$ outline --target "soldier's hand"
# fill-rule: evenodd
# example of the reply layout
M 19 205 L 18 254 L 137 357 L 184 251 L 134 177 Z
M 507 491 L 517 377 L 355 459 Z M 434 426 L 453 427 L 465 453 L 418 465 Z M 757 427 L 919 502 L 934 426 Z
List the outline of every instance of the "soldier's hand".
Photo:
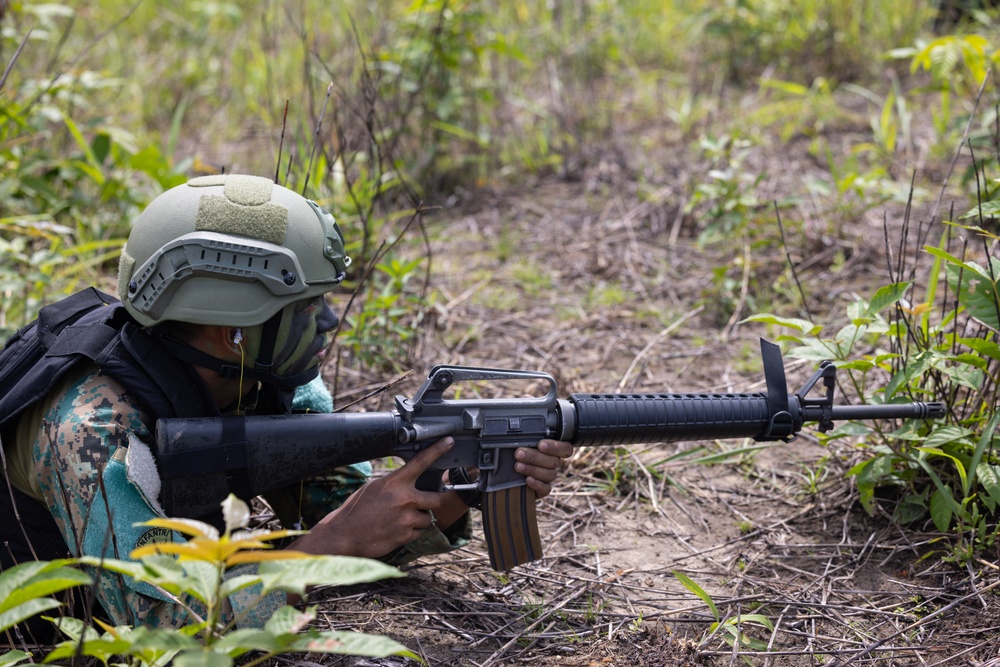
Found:
M 400 468 L 367 483 L 345 501 L 343 505 L 326 516 L 309 533 L 293 543 L 292 548 L 310 553 L 320 553 L 359 556 L 374 558 L 386 555 L 398 547 L 414 540 L 438 518 L 434 514 L 440 512 L 445 495 L 437 492 L 416 490 L 416 479 L 453 445 L 452 438 L 445 438 L 418 453 Z
M 543 440 L 538 443 L 538 448 L 518 448 L 515 453 L 515 470 L 525 476 L 529 487 L 535 491 L 538 498 L 542 498 L 550 494 L 552 490 L 552 484 L 556 479 L 565 459 L 569 458 L 574 453 L 574 448 L 569 442 L 552 440 Z

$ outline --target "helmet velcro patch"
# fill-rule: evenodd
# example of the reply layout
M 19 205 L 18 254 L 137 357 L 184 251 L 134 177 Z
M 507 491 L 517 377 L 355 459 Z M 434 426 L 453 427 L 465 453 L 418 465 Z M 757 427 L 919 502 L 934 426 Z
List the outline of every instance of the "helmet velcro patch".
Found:
M 118 281 L 118 290 L 119 296 L 122 301 L 126 300 L 128 292 L 127 289 L 129 280 L 131 280 L 135 265 L 135 260 L 127 251 L 127 247 L 124 247 L 121 252 L 119 260 Z
M 207 231 L 245 236 L 280 245 L 284 243 L 288 219 L 288 209 L 284 206 L 267 202 L 255 205 L 244 205 L 235 203 L 225 196 L 204 195 L 200 201 L 195 223 L 197 231 Z

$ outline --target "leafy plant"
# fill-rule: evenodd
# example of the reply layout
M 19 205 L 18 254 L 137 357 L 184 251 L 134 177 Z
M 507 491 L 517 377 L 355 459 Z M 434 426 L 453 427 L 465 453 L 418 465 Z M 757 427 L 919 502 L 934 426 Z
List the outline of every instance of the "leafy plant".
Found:
M 122 80 L 82 68 L 70 71 L 33 70 L 24 57 L 11 62 L 0 103 L 0 160 L 5 166 L 0 192 L 0 308 L 0 337 L 5 337 L 34 318 L 41 305 L 84 284 L 92 284 L 117 257 L 131 218 L 158 190 L 182 182 L 183 178 L 153 146 L 141 148 L 132 134 L 112 124 L 90 108 L 94 98 L 123 86 Z M 73 22 L 60 29 L 60 23 L 72 16 L 74 11 L 60 5 L 31 6 L 26 11 L 39 12 L 40 27 L 31 43 L 64 40 Z
M 709 166 L 704 179 L 698 183 L 685 209 L 685 213 L 696 214 L 700 221 L 699 244 L 706 245 L 742 232 L 752 222 L 753 216 L 763 204 L 756 194 L 755 188 L 767 174 L 761 173 L 755 175 L 743 165 L 751 152 L 752 142 L 737 135 L 724 135 L 716 138 L 703 136 L 698 145 Z
M 862 506 L 871 514 L 880 506 L 879 495 L 895 502 L 891 514 L 901 524 L 929 517 L 939 532 L 952 532 L 956 540 L 955 555 L 960 558 L 995 542 L 998 527 L 991 521 L 1000 505 L 1000 457 L 995 449 L 1000 440 L 996 435 L 1000 352 L 996 337 L 1000 299 L 997 287 L 1000 262 L 991 257 L 986 267 L 932 245 L 923 249 L 934 258 L 924 303 L 912 304 L 904 297 L 915 290 L 912 281 L 894 283 L 877 290 L 870 300 L 857 300 L 847 308 L 849 323 L 831 335 L 823 335 L 823 327 L 806 320 L 761 314 L 747 319 L 793 330 L 779 339 L 791 345 L 790 356 L 813 361 L 831 359 L 847 376 L 847 383 L 855 396 L 864 402 L 887 403 L 917 399 L 945 401 L 951 411 L 948 420 L 930 423 L 910 418 L 897 425 L 848 423 L 828 433 L 829 438 L 858 437 L 864 458 L 848 472 L 855 477 Z M 937 284 L 941 273 L 947 277 L 947 285 Z
M 287 550 L 270 550 L 270 542 L 298 533 L 294 531 L 243 531 L 251 514 L 246 504 L 232 496 L 222 504 L 227 529 L 221 534 L 210 525 L 188 519 L 155 519 L 143 524 L 190 536 L 188 541 L 147 544 L 133 551 L 128 561 L 90 557 L 61 561 L 25 563 L 0 574 L 0 630 L 59 604 L 47 596 L 69 587 L 90 584 L 90 577 L 69 565 L 80 564 L 121 574 L 165 592 L 188 611 L 189 624 L 176 628 L 112 626 L 95 619 L 100 632 L 73 618 L 51 619 L 68 638 L 47 652 L 45 662 L 88 656 L 106 665 L 115 658 L 125 658 L 128 664 L 146 667 L 165 665 L 227 667 L 236 663 L 255 666 L 284 653 L 305 652 L 384 657 L 390 655 L 418 656 L 393 640 L 379 636 L 314 628 L 315 606 L 302 611 L 287 605 L 278 608 L 261 628 L 237 628 L 240 617 L 225 618 L 222 605 L 230 595 L 251 590 L 255 606 L 270 596 L 304 595 L 312 585 L 347 585 L 403 575 L 396 569 L 369 559 L 310 555 Z M 0 655 L 0 665 L 15 665 L 32 657 L 18 650 Z
M 716 604 L 711 596 L 691 578 L 679 571 L 672 570 L 673 575 L 691 592 L 701 599 L 708 607 L 715 621 L 710 625 L 703 642 L 721 632 L 723 640 L 730 646 L 735 648 L 737 644 L 755 651 L 768 651 L 768 643 L 755 638 L 747 634 L 744 629 L 755 626 L 763 628 L 773 633 L 775 628 L 771 620 L 762 614 L 737 614 L 723 618 Z M 747 656 L 743 656 L 743 660 L 749 665 L 754 665 Z
M 411 282 L 418 273 L 424 261 L 423 257 L 407 261 L 395 258 L 388 258 L 374 266 L 375 273 L 369 280 L 367 296 L 363 300 L 359 313 L 345 317 L 346 326 L 338 339 L 338 345 L 350 350 L 363 367 L 381 369 L 399 369 L 405 365 L 414 344 L 420 321 L 429 302 L 424 293 Z

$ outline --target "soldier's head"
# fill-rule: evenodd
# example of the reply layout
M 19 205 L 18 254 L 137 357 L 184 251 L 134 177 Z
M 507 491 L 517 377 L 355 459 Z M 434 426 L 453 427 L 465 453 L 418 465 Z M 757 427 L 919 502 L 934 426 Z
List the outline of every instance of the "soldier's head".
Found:
M 345 252 L 343 235 L 332 215 L 315 203 L 265 178 L 243 175 L 221 175 L 196 178 L 155 198 L 136 220 L 121 255 L 117 289 L 126 309 L 139 324 L 161 331 L 185 333 L 180 338 L 189 344 L 192 330 L 223 331 L 226 339 L 246 354 L 248 377 L 290 385 L 303 384 L 317 375 L 317 352 L 323 347 L 324 333 L 336 327 L 337 319 L 323 297 L 343 281 L 351 261 Z M 211 346 L 206 360 L 204 344 L 186 353 L 172 336 L 168 341 L 170 349 L 186 360 L 221 373 L 231 373 L 231 364 L 219 363 Z

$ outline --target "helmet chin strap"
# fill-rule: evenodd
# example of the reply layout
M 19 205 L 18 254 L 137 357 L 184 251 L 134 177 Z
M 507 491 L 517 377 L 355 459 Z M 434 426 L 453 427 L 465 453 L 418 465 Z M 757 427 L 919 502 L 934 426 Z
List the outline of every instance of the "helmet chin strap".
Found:
M 319 367 L 315 366 L 297 374 L 286 376 L 277 375 L 272 371 L 274 354 L 283 311 L 279 311 L 263 325 L 260 348 L 253 368 L 243 368 L 239 365 L 217 358 L 182 341 L 163 334 L 159 336 L 160 341 L 172 356 L 188 363 L 217 372 L 219 376 L 228 379 L 239 379 L 241 375 L 245 379 L 273 384 L 286 388 L 293 388 L 306 384 L 316 378 L 319 373 Z

